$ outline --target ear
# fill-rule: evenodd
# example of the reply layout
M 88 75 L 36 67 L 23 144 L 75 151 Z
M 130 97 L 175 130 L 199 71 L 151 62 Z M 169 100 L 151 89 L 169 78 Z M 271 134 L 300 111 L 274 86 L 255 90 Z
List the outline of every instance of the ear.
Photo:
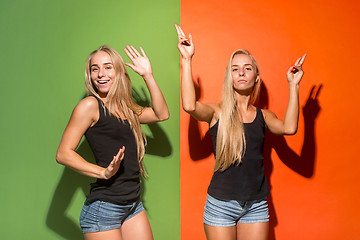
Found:
M 260 76 L 258 75 L 255 82 L 258 83 L 260 80 Z

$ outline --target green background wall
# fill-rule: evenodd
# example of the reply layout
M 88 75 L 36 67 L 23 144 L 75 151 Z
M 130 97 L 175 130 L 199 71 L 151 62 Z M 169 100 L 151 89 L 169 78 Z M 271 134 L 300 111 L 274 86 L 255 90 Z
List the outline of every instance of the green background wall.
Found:
M 77 221 L 91 179 L 74 172 L 56 163 L 55 154 L 63 131 L 74 107 L 84 95 L 84 63 L 88 54 L 102 44 L 107 44 L 118 50 L 126 62 L 130 61 L 122 51 L 126 44 L 143 47 L 151 61 L 155 77 L 167 100 L 171 115 L 168 121 L 143 127 L 149 139 L 148 153 L 145 157 L 145 162 L 150 178 L 144 182 L 144 201 L 153 231 L 155 239 L 180 239 L 179 162 L 179 93 L 178 89 L 179 67 L 179 59 L 176 44 L 177 40 L 173 24 L 180 22 L 180 0 L 164 0 L 100 1 L 88 0 L 74 1 L 16 0 L 0 3 L 0 44 L 1 48 L 0 67 L 2 73 L 0 86 L 1 110 L 0 126 L 1 138 L 0 151 L 1 155 L 0 182 L 1 203 L 0 208 L 0 239 L 83 239 Z M 141 78 L 128 69 L 135 89 L 142 95 L 142 90 L 145 86 Z M 78 151 L 88 160 L 94 161 L 86 141 L 80 144 Z M 143 96 L 141 102 L 147 99 Z

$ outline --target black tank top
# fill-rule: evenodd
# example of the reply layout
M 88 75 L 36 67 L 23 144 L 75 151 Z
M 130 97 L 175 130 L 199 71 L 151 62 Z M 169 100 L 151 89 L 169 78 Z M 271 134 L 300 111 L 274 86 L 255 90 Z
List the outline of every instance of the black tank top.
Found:
M 245 136 L 246 142 L 246 150 L 243 158 L 241 164 L 232 164 L 229 168 L 224 171 L 218 171 L 214 172 L 213 176 L 208 189 L 208 194 L 215 198 L 225 200 L 237 200 L 242 201 L 259 200 L 264 198 L 269 195 L 269 190 L 264 172 L 263 159 L 263 148 L 265 132 L 265 124 L 261 109 L 257 108 L 256 116 L 253 122 L 249 123 L 244 123 Z M 216 156 L 216 142 L 218 127 L 218 122 L 208 130 L 212 138 L 214 149 L 214 153 Z
M 140 173 L 137 156 L 137 147 L 135 137 L 127 120 L 122 121 L 109 112 L 109 110 L 103 105 L 102 101 L 96 98 L 98 102 L 99 110 L 99 118 L 96 124 L 91 127 L 86 131 L 85 136 L 94 154 L 97 164 L 102 167 L 106 168 L 122 146 L 125 146 L 125 153 L 118 172 L 111 178 L 107 180 L 99 179 L 94 183 L 91 184 L 90 194 L 87 197 L 86 204 L 89 204 L 97 200 L 119 204 L 125 204 L 137 201 L 140 195 Z

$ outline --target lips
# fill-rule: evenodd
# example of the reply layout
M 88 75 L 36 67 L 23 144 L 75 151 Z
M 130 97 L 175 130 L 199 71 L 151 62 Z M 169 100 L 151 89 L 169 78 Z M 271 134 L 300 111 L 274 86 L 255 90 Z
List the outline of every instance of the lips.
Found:
M 97 80 L 97 83 L 101 84 L 105 84 L 109 82 L 111 80 Z

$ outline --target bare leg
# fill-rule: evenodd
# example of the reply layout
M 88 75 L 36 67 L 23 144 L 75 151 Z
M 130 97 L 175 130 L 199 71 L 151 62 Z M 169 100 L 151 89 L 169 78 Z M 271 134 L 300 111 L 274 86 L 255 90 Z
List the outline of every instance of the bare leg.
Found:
M 267 240 L 268 238 L 269 226 L 269 222 L 262 222 L 258 223 L 239 223 L 236 225 L 237 231 L 237 239 L 240 240 Z
M 145 211 L 143 211 L 138 214 L 130 219 L 125 221 L 122 226 L 121 229 L 123 240 L 153 240 L 153 236 L 150 224 Z
M 121 231 L 120 229 L 111 229 L 113 230 L 104 231 L 89 233 L 85 233 L 84 235 L 86 240 L 122 240 Z
M 207 239 L 208 240 L 236 240 L 236 234 L 237 229 L 236 226 L 226 227 L 217 227 L 204 224 L 204 228 Z

